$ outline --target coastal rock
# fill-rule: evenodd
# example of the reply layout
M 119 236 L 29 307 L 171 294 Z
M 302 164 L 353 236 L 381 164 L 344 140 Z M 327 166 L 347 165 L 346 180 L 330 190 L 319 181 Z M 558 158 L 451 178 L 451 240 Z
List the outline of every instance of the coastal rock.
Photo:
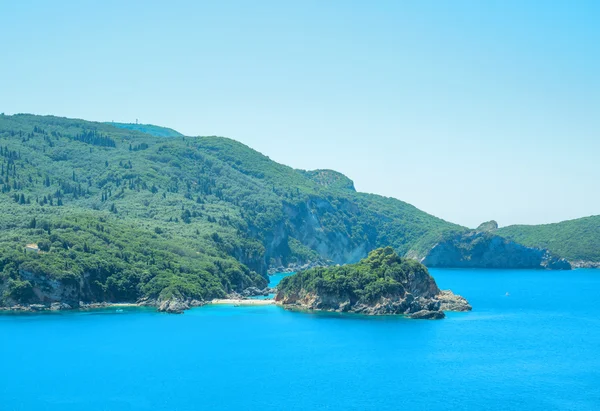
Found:
M 227 296 L 228 299 L 243 299 L 244 297 L 244 296 L 234 291 L 230 293 Z
M 188 302 L 182 299 L 178 298 L 173 298 L 167 300 L 161 301 L 158 307 L 158 311 L 163 312 L 175 314 L 182 314 L 186 310 L 190 308 L 190 306 Z
M 528 247 L 488 232 L 470 231 L 449 236 L 435 245 L 421 262 L 428 267 L 463 268 L 506 268 L 535 269 L 570 270 L 571 266 L 568 261 L 551 255 L 548 250 Z
M 572 266 L 570 262 L 563 258 L 558 258 L 554 257 L 547 251 L 541 264 L 541 266 L 547 269 L 554 270 L 571 270 Z
M 326 311 L 348 312 L 369 315 L 381 315 L 400 314 L 419 319 L 439 319 L 445 317 L 441 309 L 465 311 L 468 304 L 465 299 L 450 292 L 441 292 L 425 267 L 413 260 L 399 257 L 391 247 L 372 251 L 368 257 L 356 264 L 334 267 L 312 269 L 284 278 L 277 288 L 276 302 L 285 307 Z M 446 304 L 442 308 L 442 300 Z
M 138 300 L 137 300 L 136 304 L 141 307 L 158 307 L 159 304 L 158 303 L 156 299 L 147 297 L 145 297 Z
M 267 296 L 269 293 L 269 288 L 261 289 L 260 289 L 256 287 L 248 287 L 241 293 L 243 297 L 262 296 Z
M 600 268 L 600 262 L 597 262 L 587 261 L 578 260 L 576 261 L 571 262 L 572 267 L 575 268 L 592 268 L 596 269 Z
M 83 309 L 90 309 L 105 308 L 110 306 L 111 304 L 107 302 L 95 302 L 87 303 L 83 301 L 80 301 L 78 307 L 78 308 Z
M 205 301 L 195 300 L 197 299 L 192 299 L 189 303 L 190 307 L 199 307 L 205 305 L 206 303 Z
M 9 311 L 31 311 L 31 308 L 27 305 L 16 304 L 9 307 L 8 308 Z
M 69 304 L 65 303 L 57 302 L 55 302 L 50 305 L 50 310 L 52 311 L 71 310 L 72 308 Z
M 465 298 L 459 295 L 454 294 L 451 290 L 442 290 L 436 297 L 440 303 L 440 310 L 445 311 L 471 311 L 472 307 Z
M 414 313 L 410 314 L 410 318 L 415 319 L 443 319 L 445 316 L 444 312 L 439 310 L 435 311 L 427 310 L 421 310 Z

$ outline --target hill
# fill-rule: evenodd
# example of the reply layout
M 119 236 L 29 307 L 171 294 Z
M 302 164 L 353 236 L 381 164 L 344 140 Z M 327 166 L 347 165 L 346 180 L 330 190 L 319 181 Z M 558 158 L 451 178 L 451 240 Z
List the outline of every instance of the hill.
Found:
M 546 248 L 555 254 L 568 259 L 576 265 L 589 265 L 585 263 L 600 263 L 600 216 L 592 216 L 553 224 L 535 225 L 515 225 L 497 229 L 495 233 L 504 237 L 528 246 Z
M 148 124 L 126 123 L 122 123 L 108 122 L 104 124 L 109 124 L 115 127 L 129 130 L 138 131 L 158 137 L 183 137 L 183 134 L 180 133 L 173 129 L 154 125 Z
M 219 137 L 176 137 L 167 139 L 110 124 L 54 117 L 21 114 L 12 116 L 0 115 L 0 228 L 3 233 L 0 243 L 0 304 L 64 301 L 76 305 L 80 302 L 148 300 L 158 302 L 172 298 L 201 299 L 216 297 L 251 286 L 264 287 L 267 269 L 321 261 L 355 263 L 377 247 L 390 245 L 401 255 L 423 257 L 443 232 L 460 232 L 465 229 L 432 216 L 396 199 L 355 192 L 351 179 L 330 170 L 300 171 L 277 163 L 236 141 Z

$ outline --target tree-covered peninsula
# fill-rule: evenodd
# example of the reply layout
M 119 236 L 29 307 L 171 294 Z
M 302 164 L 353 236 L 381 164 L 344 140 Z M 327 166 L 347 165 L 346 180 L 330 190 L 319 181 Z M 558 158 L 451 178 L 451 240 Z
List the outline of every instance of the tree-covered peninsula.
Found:
M 367 257 L 355 264 L 349 264 L 344 266 L 315 268 L 301 272 L 283 279 L 277 288 L 276 301 L 285 306 L 315 310 L 349 312 L 373 315 L 398 314 L 408 315 L 412 318 L 438 319 L 444 317 L 443 310 L 466 311 L 472 309 L 465 299 L 455 295 L 450 291 L 441 291 L 425 266 L 412 259 L 399 257 L 390 246 L 371 251 Z
M 514 225 L 497 229 L 495 233 L 506 238 L 531 247 L 545 248 L 556 254 L 568 259 L 575 267 L 600 267 L 600 215 L 596 215 L 552 224 L 532 225 Z

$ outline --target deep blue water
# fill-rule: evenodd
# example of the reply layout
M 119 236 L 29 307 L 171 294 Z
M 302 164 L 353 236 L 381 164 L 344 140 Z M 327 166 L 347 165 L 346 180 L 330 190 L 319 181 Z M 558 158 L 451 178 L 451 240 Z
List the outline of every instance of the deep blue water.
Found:
M 469 313 L 450 313 L 445 320 L 431 321 L 290 312 L 274 306 L 255 307 L 205 306 L 178 316 L 139 309 L 34 315 L 0 315 L 0 410 L 216 410 L 304 410 L 308 409 L 395 410 L 465 409 L 478 410 L 600 410 L 600 270 L 577 270 L 570 272 L 485 270 L 431 270 L 441 288 L 451 288 L 469 299 L 475 310 Z

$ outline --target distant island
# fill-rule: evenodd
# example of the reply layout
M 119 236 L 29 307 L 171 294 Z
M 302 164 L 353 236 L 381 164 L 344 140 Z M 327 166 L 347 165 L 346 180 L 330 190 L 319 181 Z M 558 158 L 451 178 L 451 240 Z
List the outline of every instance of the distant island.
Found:
M 371 251 L 367 257 L 355 264 L 335 267 L 315 268 L 284 278 L 277 288 L 276 302 L 285 307 L 293 307 L 313 310 L 347 312 L 374 315 L 402 314 L 417 319 L 444 319 L 444 311 L 470 311 L 471 307 L 463 297 L 455 295 L 449 290 L 441 291 L 425 266 L 413 260 L 399 257 L 390 246 Z
M 553 225 L 500 227 L 492 222 L 474 230 L 440 219 L 397 199 L 357 192 L 351 179 L 333 170 L 297 170 L 275 162 L 264 155 L 236 141 L 221 137 L 185 137 L 176 131 L 159 126 L 94 122 L 50 116 L 0 115 L 0 307 L 31 309 L 68 309 L 108 303 L 142 304 L 177 312 L 208 301 L 267 287 L 268 273 L 304 270 L 314 267 L 353 264 L 366 257 L 371 250 L 390 246 L 397 255 L 434 267 L 523 268 L 558 269 L 600 265 L 600 215 Z

